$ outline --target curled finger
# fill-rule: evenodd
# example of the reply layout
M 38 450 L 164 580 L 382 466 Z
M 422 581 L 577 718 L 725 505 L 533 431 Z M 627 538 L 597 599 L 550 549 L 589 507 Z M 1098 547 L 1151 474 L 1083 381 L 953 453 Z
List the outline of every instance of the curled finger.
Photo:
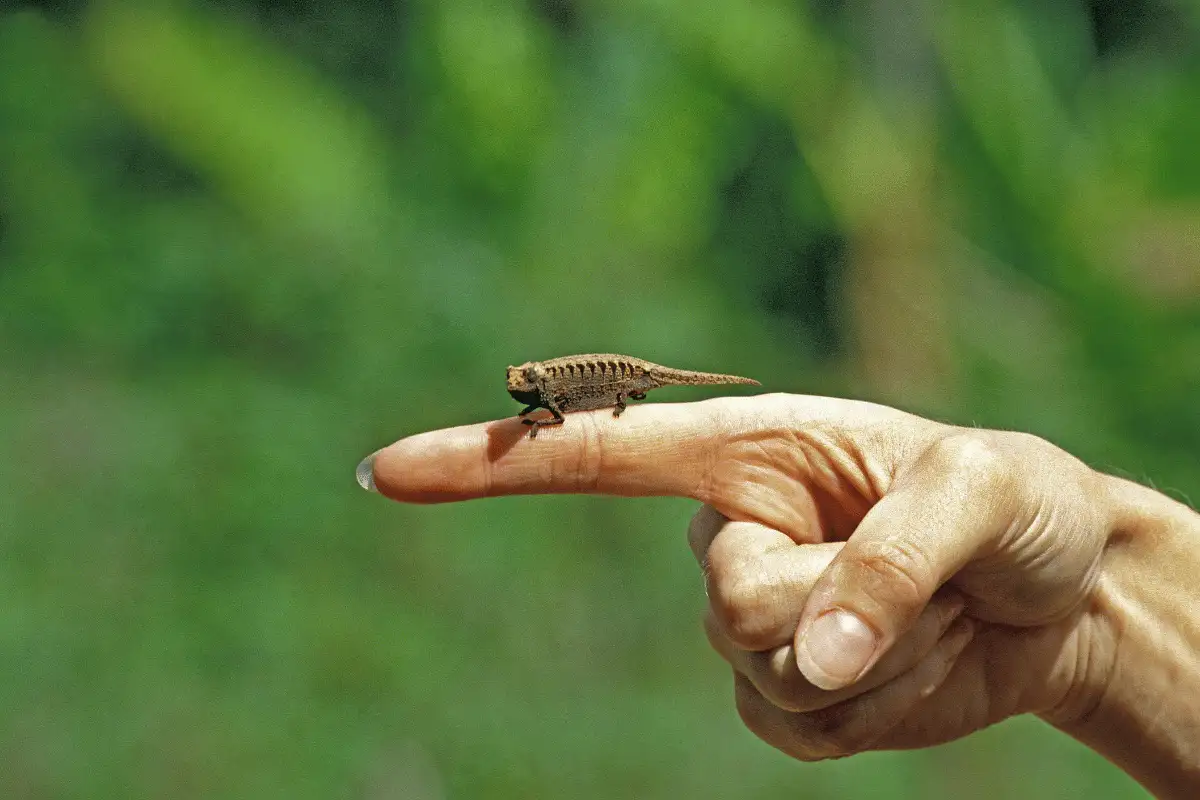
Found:
M 973 637 L 974 626 L 970 618 L 960 618 L 934 648 L 909 671 L 864 694 L 820 710 L 799 713 L 786 711 L 764 696 L 743 673 L 736 676 L 736 698 L 739 715 L 750 730 L 769 744 L 799 760 L 814 761 L 845 756 L 870 750 L 894 728 L 911 716 L 920 712 L 920 707 L 949 677 L 958 658 Z M 905 746 L 903 742 L 888 741 L 891 747 Z
M 752 650 L 765 650 L 791 641 L 810 588 L 842 547 L 842 543 L 798 544 L 786 534 L 763 524 L 730 520 L 706 504 L 694 515 L 688 530 L 689 544 L 703 571 L 706 592 L 713 610 L 725 634 L 739 647 Z
M 780 708 L 794 712 L 812 711 L 828 707 L 865 693 L 910 670 L 938 644 L 939 640 L 963 610 L 963 600 L 957 594 L 949 592 L 935 596 L 912 628 L 897 644 L 860 682 L 838 690 L 828 691 L 815 686 L 799 671 L 791 643 L 762 652 L 747 651 L 738 647 L 723 634 L 719 624 L 711 612 L 706 617 L 705 624 L 709 642 L 736 670 L 746 676 L 760 693 Z

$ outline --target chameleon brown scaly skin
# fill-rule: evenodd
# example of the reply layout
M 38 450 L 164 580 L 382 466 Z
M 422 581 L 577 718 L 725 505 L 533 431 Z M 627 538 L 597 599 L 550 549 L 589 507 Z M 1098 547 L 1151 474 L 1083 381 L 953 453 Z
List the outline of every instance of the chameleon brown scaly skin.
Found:
M 673 369 L 630 356 L 615 354 L 583 354 L 507 367 L 507 391 L 514 399 L 528 405 L 519 415 L 524 423 L 531 426 L 530 438 L 535 438 L 539 427 L 564 423 L 563 412 L 614 407 L 613 416 L 617 417 L 625 410 L 628 399 L 643 400 L 648 390 L 674 385 L 708 385 L 731 384 L 761 385 L 757 380 L 737 376 Z M 538 408 L 548 409 L 553 415 L 553 419 L 533 420 L 523 418 Z

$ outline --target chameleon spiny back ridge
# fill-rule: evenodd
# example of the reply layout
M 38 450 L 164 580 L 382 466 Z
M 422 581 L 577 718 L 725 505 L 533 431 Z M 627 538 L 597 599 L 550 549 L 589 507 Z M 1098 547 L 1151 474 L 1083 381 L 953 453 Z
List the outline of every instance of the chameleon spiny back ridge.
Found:
M 507 390 L 513 398 L 528 405 L 520 413 L 523 423 L 531 425 L 530 438 L 534 438 L 541 426 L 563 424 L 563 412 L 613 407 L 615 418 L 626 409 L 628 399 L 643 400 L 648 390 L 674 385 L 718 385 L 731 384 L 760 385 L 758 381 L 738 376 L 670 368 L 630 356 L 615 354 L 582 354 L 523 364 L 507 369 Z M 553 415 L 553 419 L 539 420 L 524 419 L 526 415 L 539 408 L 548 409 Z

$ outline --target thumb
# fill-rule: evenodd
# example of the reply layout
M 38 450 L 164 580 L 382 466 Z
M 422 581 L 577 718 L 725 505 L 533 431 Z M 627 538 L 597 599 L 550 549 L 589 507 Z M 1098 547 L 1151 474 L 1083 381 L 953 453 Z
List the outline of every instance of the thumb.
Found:
M 813 586 L 797 629 L 794 648 L 799 669 L 810 682 L 826 690 L 840 689 L 859 680 L 913 624 L 938 588 L 1004 529 L 1004 510 L 1011 493 L 1005 485 L 1009 475 L 1001 466 L 1001 457 L 985 438 L 970 432 L 936 442 L 904 475 L 898 476 L 890 491 L 866 514 L 841 551 Z

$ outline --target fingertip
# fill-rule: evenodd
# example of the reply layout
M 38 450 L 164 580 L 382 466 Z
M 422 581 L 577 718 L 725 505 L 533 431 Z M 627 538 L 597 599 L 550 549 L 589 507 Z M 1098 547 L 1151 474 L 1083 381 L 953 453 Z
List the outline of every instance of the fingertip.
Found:
M 422 504 L 456 501 L 482 496 L 486 493 L 486 470 L 482 454 L 487 450 L 488 442 L 484 429 L 474 425 L 422 433 L 407 437 L 378 451 L 371 457 L 373 484 L 377 492 L 397 501 Z

